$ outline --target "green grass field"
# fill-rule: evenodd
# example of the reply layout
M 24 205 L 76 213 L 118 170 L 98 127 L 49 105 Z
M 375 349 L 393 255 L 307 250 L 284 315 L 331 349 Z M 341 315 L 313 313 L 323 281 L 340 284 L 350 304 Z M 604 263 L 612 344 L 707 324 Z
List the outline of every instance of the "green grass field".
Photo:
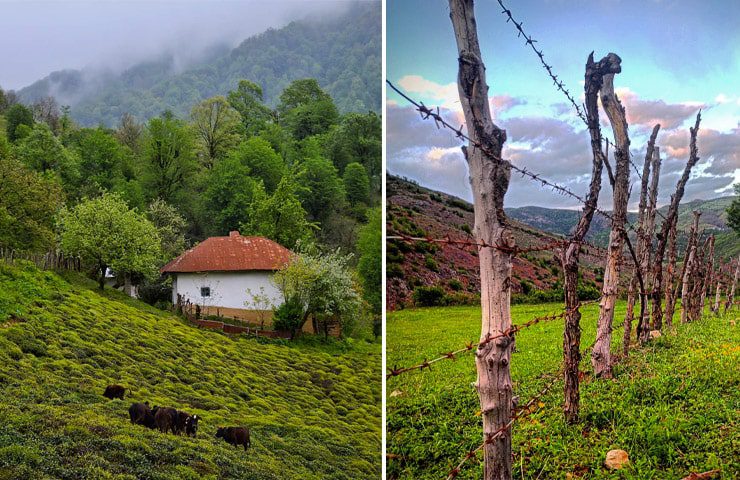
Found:
M 0 479 L 297 479 L 379 479 L 381 472 L 381 359 L 379 343 L 350 342 L 290 344 L 234 337 L 193 327 L 176 317 L 110 291 L 102 296 L 89 281 L 74 275 L 60 276 L 31 267 L 10 267 L 0 262 Z M 131 402 L 146 400 L 155 405 L 173 406 L 202 416 L 199 433 L 195 439 L 164 434 L 129 424 L 127 409 Z M 252 429 L 252 449 L 246 453 L 213 437 L 218 425 L 246 425 Z M 129 399 L 108 401 L 101 394 L 108 383 L 120 383 L 133 389 Z
M 678 480 L 694 472 L 721 469 L 720 479 L 740 479 L 740 436 L 738 430 L 740 415 L 740 332 L 730 319 L 707 316 L 701 321 L 677 327 L 675 336 L 669 333 L 632 353 L 628 359 L 615 366 L 615 380 L 593 379 L 589 356 L 584 355 L 581 368 L 587 374 L 581 388 L 581 424 L 567 427 L 562 416 L 562 381 L 557 382 L 536 413 L 515 424 L 513 446 L 515 479 L 564 479 L 568 473 L 575 478 L 601 479 Z M 456 360 L 444 360 L 426 370 L 388 379 L 388 479 L 442 479 L 467 451 L 481 443 L 481 421 L 477 396 L 472 384 L 476 378 L 473 354 L 463 354 Z M 398 311 L 387 315 L 387 367 L 414 365 L 478 339 L 480 328 L 480 309 L 476 307 L 449 307 Z M 547 382 L 546 375 L 557 370 L 562 362 L 562 319 L 537 325 L 519 332 L 511 363 L 515 394 L 525 403 Z M 522 323 L 535 316 L 562 311 L 560 305 L 517 305 L 513 307 L 513 323 Z M 607 451 L 617 447 L 630 453 L 630 467 L 612 472 L 602 465 Z M 583 308 L 583 350 L 594 341 L 598 304 Z M 468 462 L 459 478 L 472 479 L 481 478 L 481 464 Z M 622 328 L 614 331 L 613 349 L 621 351 Z M 619 303 L 615 318 L 621 323 L 624 316 L 624 302 Z

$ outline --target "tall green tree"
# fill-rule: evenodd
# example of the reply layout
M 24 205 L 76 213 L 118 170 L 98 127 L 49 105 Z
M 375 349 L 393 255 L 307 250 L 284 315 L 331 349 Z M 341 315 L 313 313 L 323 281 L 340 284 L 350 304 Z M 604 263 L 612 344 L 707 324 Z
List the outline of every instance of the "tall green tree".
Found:
M 729 206 L 727 210 L 728 218 L 728 225 L 735 231 L 737 235 L 740 235 L 740 183 L 734 185 L 735 192 L 738 196 L 738 198 L 734 199 L 730 206 Z
M 217 163 L 207 175 L 207 185 L 202 195 L 203 207 L 203 223 L 206 233 L 213 235 L 222 235 L 239 228 L 241 224 L 248 225 L 250 220 L 250 216 L 255 198 L 262 198 L 266 194 L 261 181 L 251 176 L 249 168 L 233 157 L 229 157 Z
M 239 143 L 243 130 L 239 113 L 234 109 L 224 97 L 217 96 L 205 100 L 196 105 L 191 112 L 191 121 L 198 140 L 202 157 L 202 163 L 209 168 L 226 155 L 227 152 Z
M 297 168 L 296 181 L 303 188 L 300 194 L 302 203 L 313 220 L 322 221 L 335 212 L 343 208 L 345 203 L 345 195 L 344 184 L 336 168 L 329 160 L 317 155 L 313 155 L 301 161 Z
M 80 134 L 78 147 L 79 169 L 80 175 L 83 180 L 81 187 L 81 196 L 91 196 L 102 190 L 112 190 L 114 186 L 120 182 L 134 178 L 134 173 L 130 156 L 130 150 L 122 146 L 113 135 L 101 127 L 93 129 L 86 129 Z
M 141 152 L 141 146 L 144 129 L 142 125 L 136 122 L 136 118 L 126 112 L 121 118 L 120 122 L 115 134 L 116 137 L 121 144 L 127 146 L 133 152 L 137 154 Z
M 8 98 L 4 90 L 0 87 L 0 114 L 3 114 L 4 112 L 9 106 Z
M 253 137 L 243 142 L 234 150 L 230 153 L 230 157 L 237 159 L 244 165 L 248 167 L 252 176 L 259 178 L 263 181 L 265 188 L 268 192 L 274 192 L 283 177 L 287 172 L 287 168 L 282 158 L 277 154 L 266 140 L 258 137 Z
M 285 126 L 292 134 L 296 140 L 301 140 L 310 136 L 326 133 L 332 126 L 337 124 L 339 116 L 338 111 L 331 97 L 319 87 L 318 82 L 314 79 L 301 79 L 293 82 L 286 88 L 280 96 L 280 100 L 277 109 L 281 125 Z
M 240 115 L 246 136 L 253 136 L 258 134 L 272 119 L 273 115 L 271 110 L 263 104 L 263 89 L 257 84 L 248 80 L 240 80 L 237 89 L 229 92 L 227 98 L 229 103 Z
M 249 234 L 267 237 L 290 249 L 295 249 L 298 245 L 309 243 L 313 240 L 313 232 L 317 227 L 306 219 L 306 212 L 301 204 L 297 192 L 300 187 L 288 176 L 284 176 L 274 193 L 270 195 L 258 191 L 255 196 L 248 225 L 244 223 L 240 230 Z
M 371 182 L 372 187 L 376 194 L 380 193 L 382 171 L 382 125 L 380 116 L 373 112 L 367 114 L 349 113 L 343 117 L 338 127 L 332 130 L 328 144 L 329 157 L 342 173 L 349 163 L 356 162 L 360 163 L 367 169 Z
M 343 179 L 347 197 L 350 205 L 355 206 L 359 204 L 366 204 L 369 202 L 370 188 L 370 183 L 367 171 L 363 165 L 356 162 L 347 165 L 344 171 Z
M 374 313 L 379 316 L 382 311 L 382 297 L 381 293 L 382 285 L 382 210 L 377 207 L 367 211 L 368 223 L 360 228 L 356 249 L 359 253 L 359 259 L 357 268 L 363 289 L 363 297 L 371 306 Z
M 185 249 L 187 245 L 187 241 L 185 235 L 188 226 L 186 220 L 180 215 L 175 207 L 160 199 L 155 199 L 149 206 L 146 212 L 147 219 L 154 225 L 158 232 L 161 243 L 161 249 L 163 256 L 163 261 L 167 262 L 181 254 Z
M 127 278 L 138 276 L 149 278 L 156 277 L 161 256 L 159 233 L 153 224 L 143 215 L 129 208 L 124 200 L 115 194 L 107 193 L 99 197 L 84 201 L 71 210 L 63 210 L 60 216 L 61 232 L 61 248 L 66 253 L 80 256 L 84 262 L 95 266 L 98 272 L 99 288 L 104 289 L 106 269 L 111 268 L 117 275 Z
M 19 161 L 9 155 L 7 150 L 0 148 L 0 246 L 24 251 L 41 252 L 53 248 L 55 242 L 54 219 L 63 202 L 62 190 L 57 180 L 32 170 Z M 0 137 L 0 144 L 5 140 Z
M 33 112 L 25 106 L 21 104 L 15 104 L 10 106 L 5 113 L 6 121 L 6 131 L 8 139 L 12 142 L 14 142 L 20 138 L 22 129 L 20 128 L 25 125 L 29 129 L 33 126 L 34 122 L 33 117 Z
M 162 117 L 151 119 L 147 126 L 144 152 L 143 173 L 143 183 L 149 199 L 159 198 L 173 205 L 177 205 L 178 198 L 196 170 L 195 153 L 193 134 L 186 124 L 165 113 Z

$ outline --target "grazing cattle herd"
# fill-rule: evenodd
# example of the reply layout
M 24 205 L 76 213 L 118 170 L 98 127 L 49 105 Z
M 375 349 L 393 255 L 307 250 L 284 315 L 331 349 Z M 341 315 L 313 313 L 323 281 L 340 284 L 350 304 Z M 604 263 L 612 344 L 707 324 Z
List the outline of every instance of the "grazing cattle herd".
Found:
M 132 404 L 129 408 L 129 416 L 132 424 L 141 425 L 150 429 L 157 429 L 163 433 L 170 432 L 175 435 L 183 435 L 196 437 L 200 417 L 169 407 L 162 407 L 158 406 L 150 407 L 148 402 L 141 403 L 137 402 Z M 251 445 L 250 430 L 245 427 L 219 427 L 215 436 L 236 447 L 242 445 L 246 451 Z M 118 385 L 109 385 L 103 394 L 108 399 L 124 399 L 125 387 Z

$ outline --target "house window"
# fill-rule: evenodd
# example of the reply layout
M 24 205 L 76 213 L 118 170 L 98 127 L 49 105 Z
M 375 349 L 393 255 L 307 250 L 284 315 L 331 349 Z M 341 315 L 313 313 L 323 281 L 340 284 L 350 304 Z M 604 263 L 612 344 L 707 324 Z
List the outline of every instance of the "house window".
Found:
M 211 293 L 210 287 L 201 287 L 200 291 L 202 297 L 210 297 Z

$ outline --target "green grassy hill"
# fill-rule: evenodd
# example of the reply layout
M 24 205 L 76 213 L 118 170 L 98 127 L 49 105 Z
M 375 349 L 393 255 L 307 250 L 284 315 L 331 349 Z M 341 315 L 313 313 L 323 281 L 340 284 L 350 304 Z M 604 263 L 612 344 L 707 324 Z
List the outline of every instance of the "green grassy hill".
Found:
M 380 476 L 381 424 L 380 345 L 357 341 L 322 345 L 301 344 L 293 345 L 229 337 L 221 333 L 196 329 L 178 318 L 111 291 L 102 296 L 89 282 L 76 275 L 37 271 L 36 267 L 12 267 L 0 264 L 0 479 L 321 479 L 375 479 Z M 163 434 L 129 423 L 127 410 L 131 402 L 147 400 L 153 405 L 171 406 L 202 416 L 198 437 L 194 439 Z M 252 449 L 245 453 L 213 437 L 218 425 L 246 425 L 252 429 Z M 120 383 L 131 388 L 130 398 L 110 401 L 101 396 L 106 384 Z
M 585 479 L 678 480 L 694 472 L 721 469 L 720 479 L 740 479 L 738 422 L 740 405 L 737 393 L 740 386 L 740 329 L 735 325 L 740 316 L 736 311 L 724 318 L 709 316 L 698 322 L 678 326 L 675 336 L 670 333 L 635 351 L 615 367 L 616 380 L 594 380 L 589 355 L 583 358 L 581 368 L 585 375 L 581 390 L 581 424 L 567 427 L 562 415 L 563 381 L 556 382 L 535 413 L 514 425 L 513 451 L 515 479 Z M 472 385 L 476 377 L 473 355 L 463 354 L 456 361 L 445 360 L 434 364 L 429 370 L 412 372 L 388 380 L 387 430 L 389 454 L 388 479 L 442 479 L 467 451 L 481 443 L 481 420 L 477 395 Z M 476 307 L 447 307 L 390 312 L 387 323 L 387 365 L 409 366 L 461 347 L 478 337 L 480 330 L 480 309 Z M 524 404 L 549 381 L 543 376 L 557 371 L 562 361 L 563 320 L 541 323 L 519 332 L 511 363 L 514 392 Z M 522 323 L 538 315 L 561 311 L 561 305 L 516 305 L 512 307 L 514 323 Z M 628 452 L 632 465 L 618 472 L 609 472 L 603 464 L 606 452 L 617 447 Z M 583 308 L 583 350 L 594 341 L 598 305 Z M 458 479 L 482 478 L 482 463 L 467 463 Z M 613 350 L 618 351 L 623 331 L 619 327 L 613 337 Z M 625 303 L 620 301 L 615 317 L 621 326 Z

